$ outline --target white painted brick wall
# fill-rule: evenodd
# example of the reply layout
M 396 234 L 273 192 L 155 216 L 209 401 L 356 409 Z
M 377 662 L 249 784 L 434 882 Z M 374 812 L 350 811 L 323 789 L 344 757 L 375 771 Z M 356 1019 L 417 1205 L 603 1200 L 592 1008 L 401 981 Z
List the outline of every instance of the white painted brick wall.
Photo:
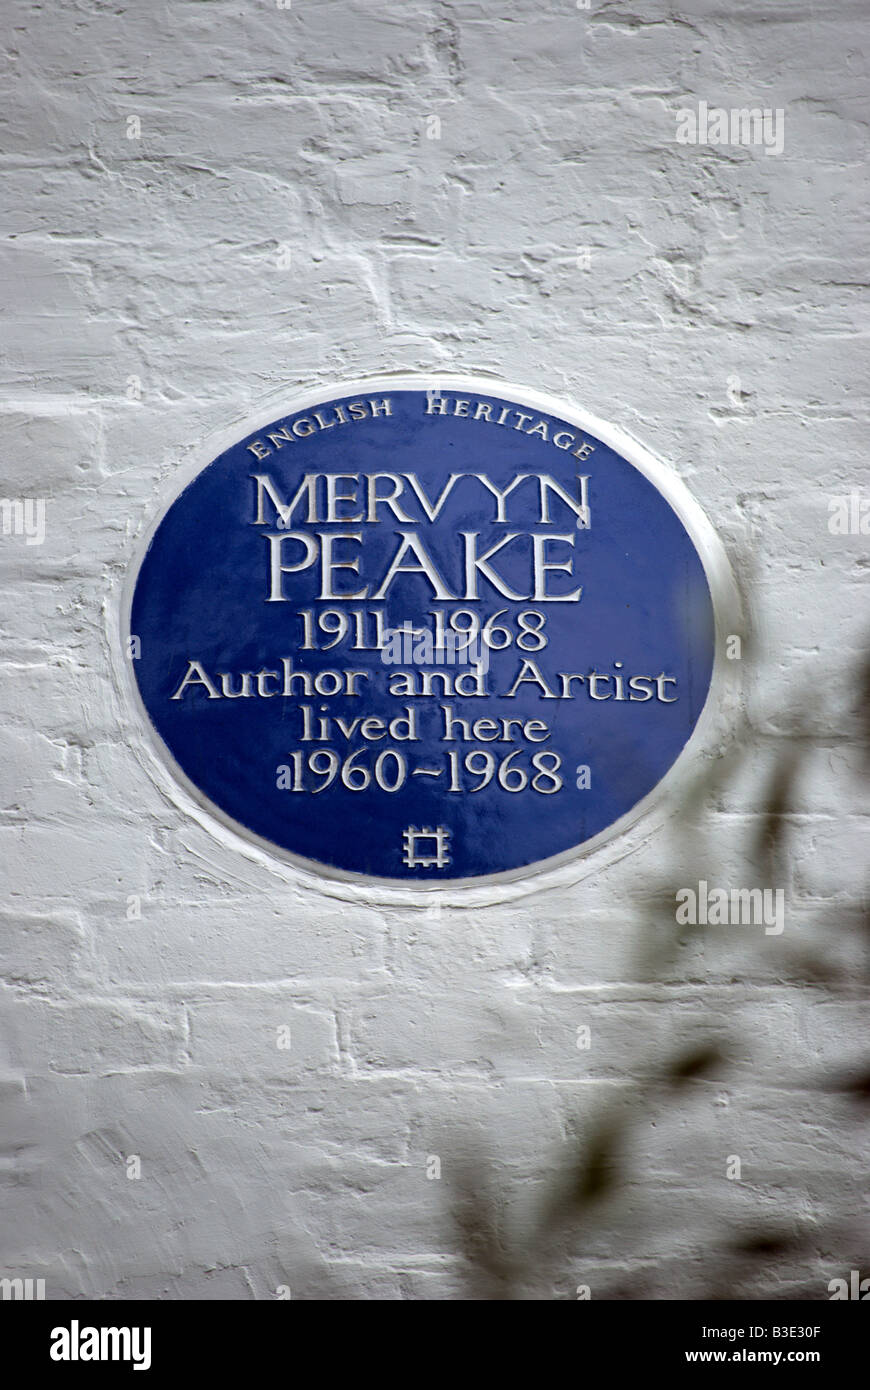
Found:
M 827 498 L 861 485 L 867 419 L 860 374 L 866 270 L 866 7 L 857 0 L 644 0 L 503 0 L 316 0 L 45 6 L 6 0 L 3 492 L 48 499 L 45 544 L 2 536 L 0 839 L 3 865 L 2 1272 L 45 1278 L 49 1297 L 271 1298 L 282 1284 L 297 1297 L 459 1299 L 494 1287 L 471 1282 L 456 1218 L 465 1182 L 483 1177 L 493 1227 L 508 1244 L 530 1235 L 550 1185 L 608 1106 L 626 1127 L 621 1184 L 531 1256 L 514 1289 L 522 1297 L 685 1296 L 733 1292 L 827 1298 L 827 1281 L 867 1255 L 866 1135 L 853 1102 L 817 1082 L 858 1063 L 866 1038 L 860 934 L 868 806 L 848 712 L 866 636 L 867 537 L 828 534 Z M 136 716 L 116 695 L 110 619 L 136 542 L 186 452 L 276 391 L 377 370 L 483 370 L 567 397 L 634 433 L 682 474 L 727 543 L 753 625 L 745 663 L 744 759 L 689 819 L 625 838 L 625 855 L 579 883 L 485 907 L 432 914 L 295 886 L 183 815 L 142 770 Z M 788 807 L 787 932 L 688 931 L 670 956 L 675 885 L 747 885 L 747 853 L 796 708 L 812 736 Z M 675 112 L 698 103 L 784 108 L 785 153 L 676 145 Z M 675 1094 L 650 1082 L 651 1071 L 711 1034 L 729 1038 L 731 1064 Z M 773 1230 L 799 1239 L 793 1250 L 747 1262 L 727 1247 Z M 737 1154 L 743 1177 L 726 1181 L 726 1156 Z M 441 1157 L 441 1181 L 426 1180 L 428 1155 Z

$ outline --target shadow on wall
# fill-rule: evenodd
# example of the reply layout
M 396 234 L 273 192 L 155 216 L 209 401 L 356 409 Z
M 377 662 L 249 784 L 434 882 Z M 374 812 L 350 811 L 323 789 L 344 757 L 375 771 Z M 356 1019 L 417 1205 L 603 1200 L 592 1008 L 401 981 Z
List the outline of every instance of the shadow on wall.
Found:
M 551 1296 L 541 1290 L 565 1288 L 565 1269 L 594 1280 L 567 1293 L 570 1298 L 827 1299 L 830 1279 L 856 1269 L 870 1272 L 859 1223 L 867 1202 L 864 1124 L 870 1099 L 870 1059 L 846 1059 L 828 1071 L 801 1055 L 786 1055 L 780 1078 L 771 1076 L 796 1123 L 819 1126 L 811 1147 L 818 1166 L 808 1185 L 806 1168 L 795 1171 L 788 1124 L 773 1129 L 782 1159 L 759 1183 L 734 1183 L 735 1198 L 714 1235 L 690 1252 L 691 1277 L 678 1277 L 674 1252 L 652 1250 L 648 1231 L 632 1233 L 639 1206 L 674 1197 L 680 1190 L 644 1173 L 651 1126 L 664 1112 L 683 1135 L 698 1119 L 691 1109 L 712 1082 L 727 1086 L 735 1068 L 752 1078 L 752 1049 L 758 1041 L 718 1015 L 699 1025 L 696 1036 L 656 1066 L 643 1063 L 644 1039 L 640 1036 L 631 1079 L 597 1115 L 580 1119 L 565 1162 L 533 1194 L 534 1211 L 519 1235 L 510 1214 L 517 1201 L 490 1160 L 466 1144 L 462 1173 L 445 1185 L 464 1272 L 464 1298 L 508 1300 Z M 834 1004 L 865 999 L 870 914 L 863 889 L 849 901 L 816 905 L 807 897 L 800 923 L 786 922 L 784 883 L 800 850 L 794 846 L 793 794 L 806 765 L 827 746 L 816 711 L 806 705 L 778 721 L 777 756 L 761 777 L 752 763 L 750 730 L 744 725 L 733 750 L 699 774 L 686 803 L 671 824 L 662 857 L 669 870 L 643 889 L 643 908 L 636 910 L 639 941 L 648 943 L 637 978 L 659 983 L 684 976 L 686 947 L 703 933 L 703 951 L 715 953 L 728 940 L 728 983 L 753 987 L 760 978 Z M 749 778 L 741 804 L 758 807 L 754 832 L 735 829 L 732 844 L 701 826 L 706 810 L 720 806 L 737 777 Z M 864 794 L 870 770 L 870 658 L 858 672 L 854 733 L 842 745 L 854 753 Z M 843 1153 L 854 1155 L 854 1179 L 846 1182 L 827 1160 L 834 1129 L 841 1170 Z M 741 1155 L 722 1155 L 721 1178 L 741 1178 Z M 690 1232 L 701 1194 L 678 1194 Z M 740 884 L 738 895 L 713 887 L 716 864 L 728 865 L 720 880 Z M 844 865 L 844 876 L 863 872 L 863 864 Z M 747 895 L 746 884 L 769 885 Z

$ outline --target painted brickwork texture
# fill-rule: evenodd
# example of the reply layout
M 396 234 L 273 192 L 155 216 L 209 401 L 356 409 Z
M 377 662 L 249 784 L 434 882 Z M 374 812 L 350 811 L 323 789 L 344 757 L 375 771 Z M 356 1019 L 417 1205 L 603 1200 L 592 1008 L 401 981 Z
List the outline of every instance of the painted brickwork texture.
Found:
M 4 10 L 3 497 L 46 501 L 43 543 L 16 532 L 14 508 L 2 538 L 0 841 L 2 845 L 2 1275 L 45 1279 L 47 1298 L 380 1299 L 699 1297 L 721 1293 L 828 1298 L 828 1280 L 869 1262 L 865 1131 L 855 1093 L 865 1045 L 867 796 L 854 716 L 866 625 L 867 540 L 858 521 L 831 529 L 832 500 L 860 491 L 867 411 L 861 376 L 866 270 L 867 8 L 859 3 L 572 0 L 386 0 L 42 5 L 9 0 Z M 630 431 L 682 476 L 724 539 L 746 606 L 740 727 L 709 760 L 711 783 L 653 834 L 641 824 L 595 874 L 484 906 L 405 907 L 294 882 L 184 813 L 146 770 L 139 719 L 123 694 L 113 633 L 124 575 L 173 473 L 210 433 L 256 412 L 270 393 L 403 369 L 488 372 L 563 396 Z M 784 890 L 785 930 L 676 928 L 673 893 L 700 882 Z M 781 112 L 784 146 L 679 142 L 677 113 L 700 106 Z

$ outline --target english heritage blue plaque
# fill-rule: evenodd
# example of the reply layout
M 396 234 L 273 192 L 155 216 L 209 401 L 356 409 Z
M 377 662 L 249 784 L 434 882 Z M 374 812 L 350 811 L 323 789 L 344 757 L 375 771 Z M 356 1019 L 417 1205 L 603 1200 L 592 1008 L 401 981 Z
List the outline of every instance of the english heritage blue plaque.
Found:
M 710 567 L 699 528 L 706 524 L 676 478 L 637 447 L 554 399 L 480 378 L 391 377 L 310 398 L 227 447 L 180 490 L 152 531 L 128 603 L 131 664 L 145 713 L 179 781 L 217 818 L 270 852 L 334 876 L 432 884 L 519 876 L 582 851 L 631 822 L 688 745 L 710 693 L 716 642 Z

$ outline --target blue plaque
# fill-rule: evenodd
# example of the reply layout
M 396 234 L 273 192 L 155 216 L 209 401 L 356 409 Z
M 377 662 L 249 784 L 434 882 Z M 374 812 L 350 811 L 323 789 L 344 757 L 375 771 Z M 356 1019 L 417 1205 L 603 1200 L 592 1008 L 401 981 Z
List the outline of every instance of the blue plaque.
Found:
M 578 854 L 635 820 L 689 743 L 710 696 L 716 650 L 714 536 L 679 480 L 632 442 L 552 398 L 482 378 L 378 378 L 309 397 L 230 444 L 178 491 L 151 531 L 127 604 L 130 664 L 141 705 L 176 778 L 210 813 L 270 853 L 332 876 L 429 885 L 517 877 Z

